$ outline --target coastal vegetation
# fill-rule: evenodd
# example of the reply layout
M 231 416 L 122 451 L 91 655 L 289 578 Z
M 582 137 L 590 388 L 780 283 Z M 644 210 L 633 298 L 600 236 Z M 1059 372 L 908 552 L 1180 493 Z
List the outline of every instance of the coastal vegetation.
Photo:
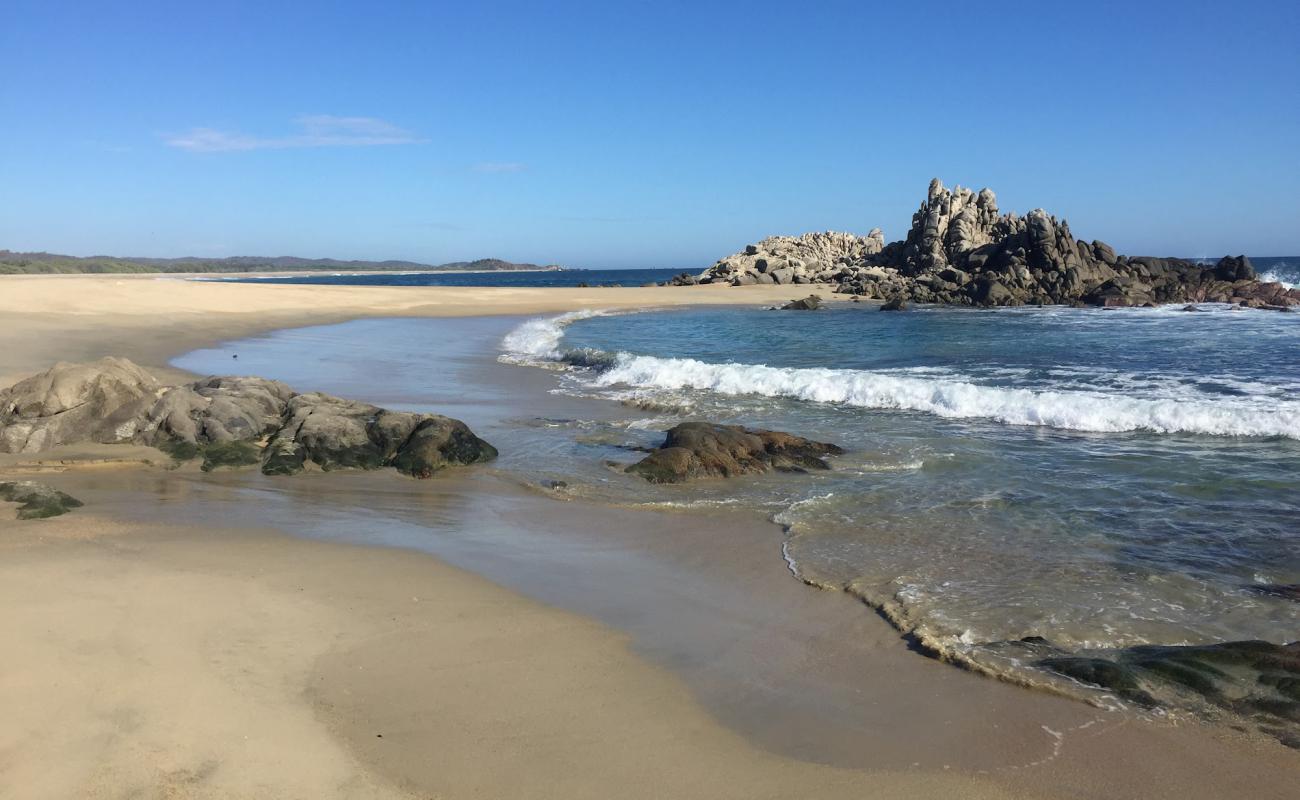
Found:
M 390 271 L 497 271 L 560 270 L 561 266 L 514 262 L 493 258 L 452 262 L 436 265 L 400 260 L 371 261 L 282 257 L 240 256 L 222 258 L 200 258 L 196 257 L 164 258 L 97 256 L 81 257 L 43 252 L 18 252 L 0 249 L 0 274 L 137 274 L 160 273 L 240 273 L 245 272 L 332 271 L 381 272 Z

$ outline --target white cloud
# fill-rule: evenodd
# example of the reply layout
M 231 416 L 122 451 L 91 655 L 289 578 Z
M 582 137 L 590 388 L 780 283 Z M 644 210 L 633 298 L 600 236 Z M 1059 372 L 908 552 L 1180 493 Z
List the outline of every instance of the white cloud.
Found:
M 473 169 L 477 172 L 495 174 L 516 173 L 527 171 L 527 165 L 516 162 L 484 162 L 473 165 Z
M 425 141 L 412 132 L 380 119 L 367 117 L 347 117 L 328 115 L 307 115 L 294 120 L 300 130 L 295 134 L 277 137 L 265 137 L 205 128 L 195 128 L 185 133 L 166 137 L 165 142 L 170 146 L 193 152 L 224 152 L 291 148 L 392 145 L 419 143 Z

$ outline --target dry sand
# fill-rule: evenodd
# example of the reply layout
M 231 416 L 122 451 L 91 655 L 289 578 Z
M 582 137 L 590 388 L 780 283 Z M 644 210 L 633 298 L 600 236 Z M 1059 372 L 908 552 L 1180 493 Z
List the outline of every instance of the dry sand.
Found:
M 582 616 L 541 604 L 423 554 L 304 540 L 203 514 L 186 476 L 128 464 L 157 484 L 153 494 L 111 493 L 121 508 L 166 498 L 175 523 L 133 521 L 104 501 L 57 519 L 20 523 L 0 516 L 0 798 L 343 797 L 864 797 L 1288 797 L 1300 778 L 1300 759 L 1279 745 L 1115 720 L 1073 732 L 1060 748 L 1051 730 L 1018 768 L 988 773 L 832 767 L 815 751 L 797 760 L 741 736 L 709 714 L 679 677 L 632 653 L 626 636 Z M 204 283 L 112 277 L 0 278 L 0 385 L 53 362 L 122 354 L 166 374 L 166 358 L 200 345 L 280 327 L 371 316 L 467 315 L 700 303 L 767 303 L 799 295 L 798 287 L 659 289 L 517 289 L 318 287 Z M 903 679 L 886 719 L 864 710 L 863 727 L 906 727 L 907 692 L 920 702 L 929 682 Z M 57 456 L 45 459 L 50 481 L 74 490 L 94 485 L 87 472 L 63 472 Z M 883 664 L 900 671 L 925 662 L 882 634 L 869 647 L 894 648 Z M 970 705 L 939 680 L 932 689 L 954 708 L 953 723 L 969 725 Z M 1046 700 L 1011 687 L 999 687 L 1013 708 L 1023 695 L 1026 724 Z M 1015 740 L 994 721 L 971 746 Z M 36 468 L 11 457 L 0 460 L 0 477 Z M 112 467 L 101 448 L 66 454 Z M 395 479 L 393 492 L 416 491 L 429 484 Z M 148 449 L 125 448 L 122 459 L 148 459 Z

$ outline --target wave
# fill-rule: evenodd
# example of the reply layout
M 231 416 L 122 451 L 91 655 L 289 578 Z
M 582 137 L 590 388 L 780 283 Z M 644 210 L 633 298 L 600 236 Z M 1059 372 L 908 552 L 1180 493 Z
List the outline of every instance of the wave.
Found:
M 536 365 L 543 362 L 553 362 L 561 360 L 564 354 L 559 350 L 559 344 L 564 335 L 564 328 L 575 321 L 614 313 L 602 310 L 580 310 L 551 317 L 546 317 L 528 320 L 509 332 L 502 340 L 501 346 L 505 353 L 498 358 L 501 362 L 529 365 Z
M 746 364 L 718 364 L 689 359 L 618 354 L 613 365 L 593 378 L 596 386 L 626 385 L 648 389 L 709 391 L 725 395 L 755 395 L 868 408 L 923 412 L 946 418 L 982 418 L 1010 424 L 1093 432 L 1147 431 L 1161 433 L 1187 433 L 1232 436 L 1278 436 L 1300 440 L 1300 402 L 1274 402 L 1266 409 L 1250 401 L 1221 398 L 1201 400 L 1150 399 L 1076 391 L 1050 391 L 980 385 L 956 379 L 891 375 L 859 370 L 820 368 L 784 368 Z

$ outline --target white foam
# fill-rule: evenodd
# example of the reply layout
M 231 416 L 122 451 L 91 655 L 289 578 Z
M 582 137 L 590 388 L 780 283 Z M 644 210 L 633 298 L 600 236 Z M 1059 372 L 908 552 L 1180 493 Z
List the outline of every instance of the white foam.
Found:
M 562 354 L 558 346 L 564 335 L 564 328 L 575 321 L 612 313 L 602 310 L 580 310 L 555 316 L 528 320 L 511 331 L 502 339 L 501 347 L 506 352 L 498 359 L 507 363 L 528 364 L 558 360 Z
M 1146 398 L 1081 391 L 1046 391 L 979 385 L 953 377 L 936 378 L 827 368 L 784 368 L 745 364 L 715 364 L 697 360 L 619 354 L 612 368 L 594 377 L 597 386 L 623 384 L 647 389 L 706 390 L 726 395 L 758 395 L 846 405 L 865 408 L 919 411 L 947 418 L 986 418 L 1009 424 L 1098 432 L 1144 431 L 1239 436 L 1283 436 L 1300 440 L 1300 402 L 1254 398 L 1220 398 L 1190 399 Z

